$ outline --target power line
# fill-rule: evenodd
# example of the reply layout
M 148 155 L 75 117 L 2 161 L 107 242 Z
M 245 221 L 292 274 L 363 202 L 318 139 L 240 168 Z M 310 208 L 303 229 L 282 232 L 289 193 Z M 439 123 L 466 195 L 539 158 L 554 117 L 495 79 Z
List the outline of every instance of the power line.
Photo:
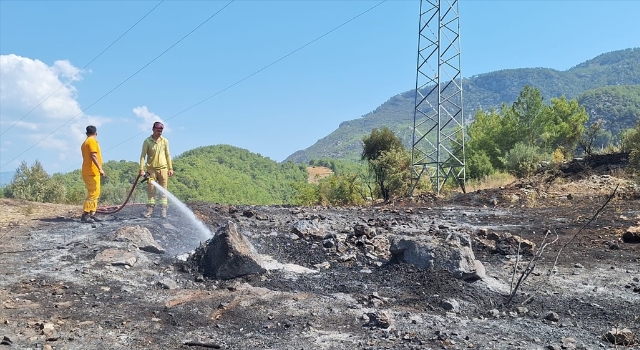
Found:
M 166 0 L 162 0 L 150 10 L 142 17 L 117 38 L 88 63 L 81 69 L 79 70 L 62 85 L 55 90 L 41 101 L 24 115 L 15 122 L 4 131 L 0 135 L 1 136 L 9 130 L 35 110 L 39 106 L 46 101 L 62 88 L 66 86 L 79 74 L 83 71 L 117 42 L 136 26 L 165 1 Z
M 281 61 L 328 35 L 344 26 L 367 13 L 379 6 L 388 1 L 389 0 L 384 0 L 328 31 L 303 45 L 279 58 L 263 67 L 226 87 L 205 98 L 168 118 L 165 120 L 170 120 L 190 110 L 216 96 L 226 91 L 252 77 L 258 74 Z M 141 135 L 143 131 L 133 136 L 105 150 L 107 151 L 113 149 Z
M 48 134 L 12 159 L 1 166 L 4 167 L 31 149 L 63 127 L 81 115 L 90 108 L 106 97 L 129 80 L 151 64 L 182 41 L 183 40 L 205 24 L 211 19 L 236 0 L 231 0 L 224 6 L 213 14 L 165 50 L 158 55 L 153 59 L 106 93 L 70 119 Z

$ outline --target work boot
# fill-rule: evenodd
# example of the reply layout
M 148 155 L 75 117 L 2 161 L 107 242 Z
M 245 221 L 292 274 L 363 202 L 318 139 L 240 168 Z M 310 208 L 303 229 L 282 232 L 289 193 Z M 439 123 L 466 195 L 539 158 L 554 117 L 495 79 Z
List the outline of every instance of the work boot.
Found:
M 143 216 L 146 218 L 151 218 L 153 214 L 154 210 L 154 206 L 152 205 L 147 205 L 146 210 Z
M 165 219 L 167 218 L 167 208 L 168 210 L 167 206 L 162 206 L 161 209 L 161 217 Z
M 95 222 L 100 222 L 104 220 L 102 219 L 101 219 L 95 216 L 95 213 L 91 213 L 90 215 L 90 219 L 91 219 Z
M 90 213 L 86 212 L 84 212 L 81 217 L 81 222 L 86 223 L 92 223 L 95 221 L 90 217 Z

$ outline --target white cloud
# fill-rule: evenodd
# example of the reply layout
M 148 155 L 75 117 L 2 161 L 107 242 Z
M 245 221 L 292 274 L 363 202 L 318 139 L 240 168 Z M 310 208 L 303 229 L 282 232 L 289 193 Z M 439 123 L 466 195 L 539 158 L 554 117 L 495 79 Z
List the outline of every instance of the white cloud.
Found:
M 90 125 L 99 126 L 109 122 L 109 118 L 84 115 L 77 99 L 77 92 L 73 83 L 82 79 L 81 71 L 67 60 L 59 60 L 50 65 L 36 59 L 9 54 L 0 56 L 0 128 L 5 146 L 2 150 L 2 165 L 16 157 L 12 164 L 19 162 L 26 152 L 36 152 L 41 161 L 43 157 L 56 158 L 63 160 L 77 157 L 79 145 L 85 138 L 85 126 Z
M 52 135 L 47 137 L 48 133 L 31 133 L 24 136 L 28 145 L 32 145 L 40 142 L 39 145 L 41 144 L 48 149 L 54 149 L 62 153 L 68 152 L 77 148 L 79 149 L 79 143 L 77 146 L 75 141 L 73 144 L 73 146 L 65 136 L 59 137 Z
M 75 67 L 67 60 L 59 60 L 53 63 L 52 70 L 62 77 L 76 81 L 82 80 L 82 76 L 80 74 L 81 70 Z
M 162 122 L 164 125 L 164 131 L 166 132 L 170 130 L 167 125 L 159 116 L 152 112 L 150 112 L 146 106 L 141 106 L 132 109 L 135 115 L 143 120 L 138 124 L 138 128 L 143 131 L 151 131 L 152 127 L 155 122 Z
M 34 130 L 34 131 L 38 129 L 38 125 L 39 124 L 26 122 L 20 121 L 13 123 L 20 128 L 30 130 Z
M 57 61 L 52 67 L 39 60 L 10 54 L 8 55 L 0 55 L 0 74 L 3 78 L 0 82 L 0 101 L 3 111 L 3 119 L 9 115 L 7 120 L 17 121 L 28 113 L 25 119 L 32 120 L 67 120 L 81 113 L 81 109 L 76 99 L 76 88 L 70 83 L 63 86 L 64 82 L 60 81 L 61 76 L 67 78 L 78 72 L 78 68 L 74 67 L 67 61 Z M 78 74 L 72 81 L 78 80 L 82 77 Z

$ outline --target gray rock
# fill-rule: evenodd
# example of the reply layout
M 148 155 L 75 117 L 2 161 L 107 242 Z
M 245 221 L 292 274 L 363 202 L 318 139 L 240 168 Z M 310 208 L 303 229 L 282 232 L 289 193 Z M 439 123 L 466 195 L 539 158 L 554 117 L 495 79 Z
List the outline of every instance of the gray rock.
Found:
M 295 234 L 301 238 L 323 238 L 326 236 L 326 232 L 319 226 L 316 220 L 309 220 L 303 219 L 293 224 L 291 228 L 291 232 Z
M 615 345 L 622 345 L 626 346 L 633 345 L 637 343 L 636 335 L 628 328 L 613 328 L 605 334 L 603 338 L 611 343 Z
M 416 237 L 408 236 L 395 236 L 390 239 L 390 253 L 400 261 L 411 264 L 421 269 L 438 270 L 448 270 L 458 279 L 473 281 L 483 278 L 486 274 L 481 263 L 477 264 L 472 250 L 469 243 L 470 241 L 468 235 L 455 232 L 449 235 L 448 239 L 443 239 L 430 236 L 420 236 Z
M 137 262 L 137 258 L 135 253 L 118 249 L 110 248 L 96 254 L 95 261 L 104 262 L 116 266 L 120 266 L 131 267 Z
M 559 315 L 555 312 L 549 312 L 545 317 L 545 319 L 553 322 L 557 322 L 559 319 Z
M 443 300 L 440 304 L 440 308 L 441 307 L 447 311 L 450 311 L 455 313 L 459 313 L 460 311 L 460 306 L 458 301 L 454 299 L 445 299 L 447 300 Z
M 221 279 L 231 279 L 246 275 L 266 273 L 266 269 L 260 256 L 252 245 L 245 236 L 238 232 L 235 224 L 231 221 L 227 221 L 206 244 L 198 248 L 192 257 L 201 268 L 206 276 Z
M 378 311 L 373 313 L 366 313 L 369 319 L 368 326 L 382 328 L 389 328 L 392 323 L 392 316 L 388 312 L 382 311 Z
M 135 226 L 126 226 L 122 227 L 115 232 L 115 241 L 121 241 L 130 242 L 141 250 L 153 253 L 164 254 L 165 250 L 156 242 L 148 228 L 138 225 Z

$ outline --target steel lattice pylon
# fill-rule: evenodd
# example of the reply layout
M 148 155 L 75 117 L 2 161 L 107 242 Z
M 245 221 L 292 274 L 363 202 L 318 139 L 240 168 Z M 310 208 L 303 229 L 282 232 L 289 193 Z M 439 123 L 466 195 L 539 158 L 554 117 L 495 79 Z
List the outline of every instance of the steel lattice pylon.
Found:
M 462 80 L 460 66 L 459 23 L 458 0 L 421 0 L 415 98 L 414 123 L 412 141 L 412 159 L 411 194 L 425 172 L 429 175 L 434 191 L 438 194 L 447 180 L 454 179 L 465 191 L 464 124 L 462 97 Z

